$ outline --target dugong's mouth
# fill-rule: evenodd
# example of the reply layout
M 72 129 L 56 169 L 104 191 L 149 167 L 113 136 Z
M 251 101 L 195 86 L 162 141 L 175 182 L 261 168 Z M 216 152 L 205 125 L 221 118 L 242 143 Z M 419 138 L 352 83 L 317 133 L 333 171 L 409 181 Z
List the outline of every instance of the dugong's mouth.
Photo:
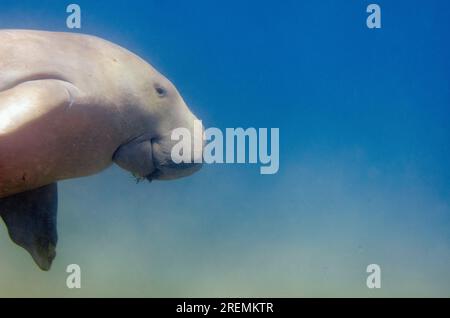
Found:
M 148 180 L 150 182 L 151 182 L 156 179 L 157 179 L 161 176 L 162 172 L 157 168 L 155 168 L 153 172 L 152 172 L 146 176 L 144 178 Z
M 124 169 L 131 172 L 138 180 L 147 179 L 148 181 L 159 180 L 171 180 L 191 175 L 200 169 L 202 165 L 201 163 L 188 162 L 186 163 L 176 163 L 172 160 L 171 151 L 174 144 L 171 140 L 160 138 L 148 138 L 148 136 L 141 136 L 119 147 L 113 155 L 113 161 Z
M 152 173 L 151 173 L 144 177 L 150 182 L 154 180 L 171 180 L 189 176 L 198 171 L 202 167 L 202 163 L 181 163 L 177 164 L 172 162 L 171 163 L 167 163 L 163 165 L 158 165 L 155 162 L 155 167 L 156 167 Z
M 185 162 L 177 163 L 173 160 L 171 155 L 172 151 L 172 148 L 175 144 L 171 141 L 161 138 L 152 138 L 151 141 L 152 154 L 151 154 L 153 165 L 153 171 L 145 176 L 146 179 L 150 181 L 155 180 L 171 180 L 189 176 L 200 170 L 202 166 L 202 162 L 199 163 L 195 162 Z

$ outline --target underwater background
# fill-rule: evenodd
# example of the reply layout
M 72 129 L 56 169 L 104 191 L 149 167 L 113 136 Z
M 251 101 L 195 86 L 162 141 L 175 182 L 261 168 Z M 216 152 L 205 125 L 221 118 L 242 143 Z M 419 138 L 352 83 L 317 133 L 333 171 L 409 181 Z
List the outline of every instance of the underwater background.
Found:
M 0 224 L 0 296 L 63 297 L 238 297 L 271 297 L 350 296 L 371 297 L 450 296 L 450 23 L 450 1 L 313 0 L 253 1 L 162 0 L 144 1 L 73 1 L 81 6 L 82 30 L 66 29 L 66 1 L 0 0 L 0 27 L 89 33 L 110 40 L 140 55 L 174 83 L 192 110 L 207 127 L 280 127 L 280 171 L 274 175 L 259 175 L 259 165 L 208 165 L 191 177 L 174 181 L 136 184 L 130 174 L 114 166 L 95 176 L 59 182 L 59 241 L 56 259 L 50 272 L 41 272 L 27 253 L 9 240 L 5 226 Z M 366 7 L 373 1 L 382 7 L 382 29 L 372 30 L 366 27 Z M 66 288 L 66 266 L 73 263 L 81 265 L 82 289 Z M 379 264 L 382 271 L 382 289 L 368 289 L 366 267 L 373 263 Z

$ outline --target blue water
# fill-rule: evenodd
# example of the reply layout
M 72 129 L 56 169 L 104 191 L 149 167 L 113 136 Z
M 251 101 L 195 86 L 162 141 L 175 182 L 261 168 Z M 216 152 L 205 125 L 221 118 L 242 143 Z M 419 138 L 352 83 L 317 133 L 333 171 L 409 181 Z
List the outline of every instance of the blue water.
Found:
M 0 28 L 26 28 L 94 34 L 119 44 L 143 57 L 175 84 L 192 110 L 209 127 L 280 127 L 280 170 L 276 175 L 262 176 L 255 165 L 210 165 L 192 177 L 176 181 L 135 184 L 129 174 L 115 167 L 95 176 L 60 183 L 58 256 L 50 273 L 41 273 L 34 265 L 28 255 L 10 242 L 4 227 L 0 227 L 0 296 L 422 296 L 450 296 L 450 40 L 450 1 L 376 1 L 382 9 L 382 29 L 372 30 L 366 27 L 368 1 L 205 1 L 76 1 L 82 8 L 82 30 L 75 31 L 65 28 L 65 3 L 60 1 L 1 1 L 0 8 Z M 82 267 L 82 289 L 67 290 L 65 268 L 73 262 Z M 373 290 L 366 288 L 366 265 L 378 263 L 382 271 L 382 288 Z

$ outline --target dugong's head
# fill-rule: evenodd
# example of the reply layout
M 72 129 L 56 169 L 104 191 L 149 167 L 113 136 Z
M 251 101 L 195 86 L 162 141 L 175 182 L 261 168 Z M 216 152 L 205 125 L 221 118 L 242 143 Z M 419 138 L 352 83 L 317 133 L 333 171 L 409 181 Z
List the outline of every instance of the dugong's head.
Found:
M 155 71 L 150 80 L 146 81 L 145 98 L 139 106 L 142 116 L 142 120 L 145 120 L 144 129 L 135 137 L 118 148 L 114 154 L 113 161 L 122 168 L 129 171 L 138 179 L 157 180 L 169 180 L 191 175 L 200 169 L 203 149 L 203 128 L 201 123 L 188 107 L 176 88 L 167 78 Z M 177 144 L 176 154 L 181 154 L 185 160 L 181 162 L 172 156 L 172 151 Z M 180 149 L 180 142 L 187 146 Z

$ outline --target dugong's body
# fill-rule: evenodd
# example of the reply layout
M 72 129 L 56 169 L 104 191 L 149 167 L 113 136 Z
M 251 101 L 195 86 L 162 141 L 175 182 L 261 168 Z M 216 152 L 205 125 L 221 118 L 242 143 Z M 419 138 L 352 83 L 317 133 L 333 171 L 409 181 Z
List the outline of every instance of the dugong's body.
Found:
M 146 105 L 142 100 L 150 99 L 150 74 L 157 72 L 152 67 L 136 56 L 118 46 L 94 37 L 67 33 L 57 33 L 22 31 L 0 31 L 0 122 L 0 198 L 48 184 L 56 180 L 85 176 L 99 171 L 111 164 L 113 155 L 118 146 L 137 136 L 145 128 L 146 112 L 140 112 L 137 105 Z
M 54 256 L 54 246 L 56 242 L 56 229 L 45 228 L 51 221 L 56 222 L 56 181 L 64 179 L 85 176 L 100 172 L 114 161 L 139 177 L 169 179 L 190 174 L 198 169 L 198 165 L 175 167 L 169 158 L 171 142 L 170 137 L 171 130 L 178 127 L 185 127 L 192 130 L 195 117 L 189 110 L 173 85 L 145 61 L 121 47 L 96 37 L 77 34 L 19 30 L 0 30 L 0 213 L 8 226 L 10 237 L 29 251 L 42 269 L 48 269 Z M 45 224 L 44 228 L 36 226 L 40 222 Z

